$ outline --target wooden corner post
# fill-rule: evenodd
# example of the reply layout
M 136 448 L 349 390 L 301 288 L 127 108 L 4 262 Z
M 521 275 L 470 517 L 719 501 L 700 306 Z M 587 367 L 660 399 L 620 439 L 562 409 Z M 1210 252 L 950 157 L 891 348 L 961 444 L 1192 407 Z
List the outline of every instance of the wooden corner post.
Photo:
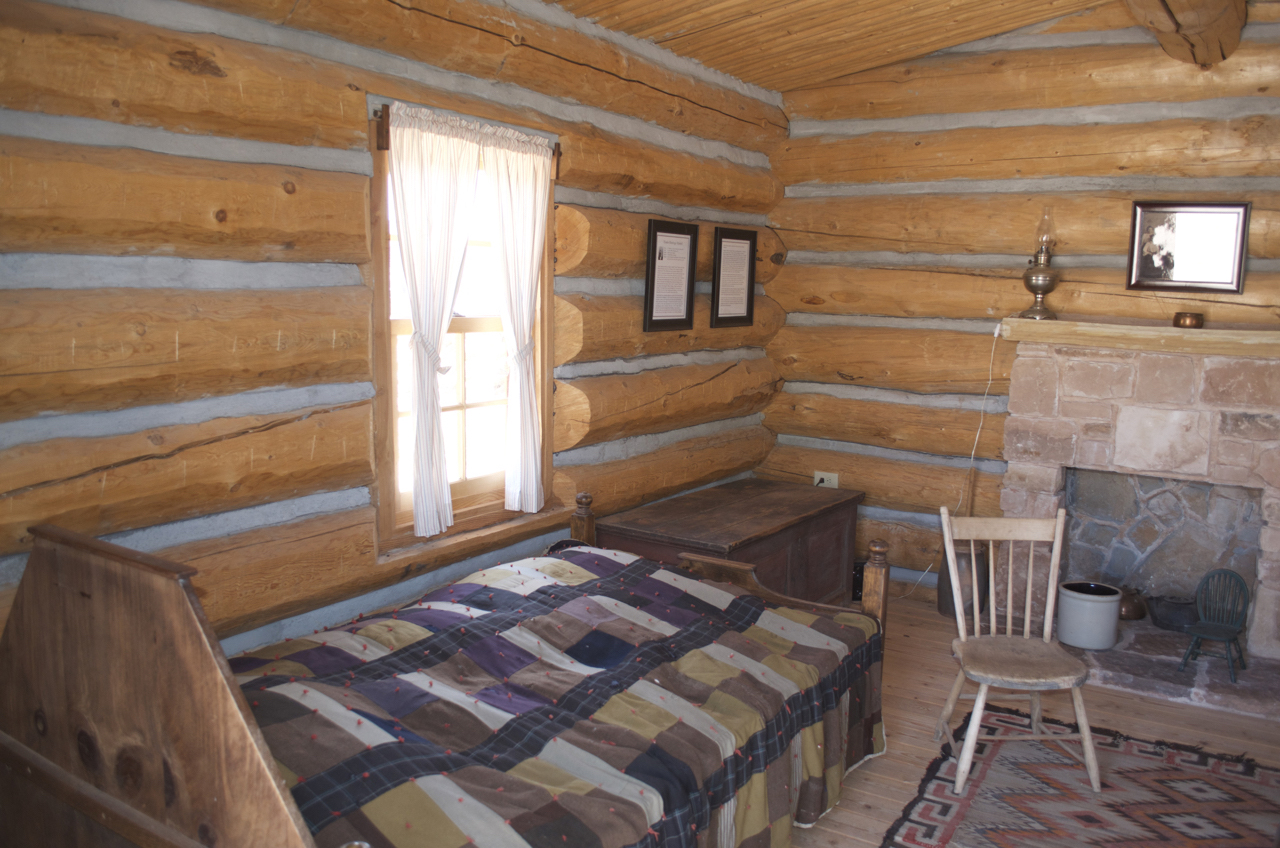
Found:
M 876 617 L 880 621 L 882 633 L 886 627 L 888 600 L 889 568 L 887 560 L 888 545 L 884 540 L 876 539 L 869 543 L 869 558 L 864 567 L 863 576 L 863 611 Z
M 576 540 L 588 545 L 596 545 L 595 515 L 590 508 L 594 498 L 591 494 L 583 492 L 577 494 L 576 499 L 577 509 L 570 515 L 570 535 Z

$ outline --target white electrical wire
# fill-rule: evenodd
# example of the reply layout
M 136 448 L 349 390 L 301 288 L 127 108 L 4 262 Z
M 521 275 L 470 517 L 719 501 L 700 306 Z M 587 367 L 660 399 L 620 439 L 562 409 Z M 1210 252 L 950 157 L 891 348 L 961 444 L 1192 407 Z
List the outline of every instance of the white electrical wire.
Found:
M 990 354 L 988 372 L 988 379 L 981 404 L 979 421 L 969 459 L 970 461 L 969 470 L 973 468 L 976 462 L 976 453 L 984 423 L 987 401 L 994 377 L 994 355 L 999 338 L 1000 327 L 998 323 L 993 333 L 993 342 Z M 908 592 L 894 600 L 909 597 L 931 571 L 933 563 L 932 559 L 929 566 L 924 570 Z M 952 512 L 958 512 L 964 500 L 965 492 L 962 490 L 958 501 Z M 941 548 L 941 542 L 939 548 L 935 549 L 934 560 L 936 560 L 938 552 Z M 966 473 L 965 482 L 969 479 Z

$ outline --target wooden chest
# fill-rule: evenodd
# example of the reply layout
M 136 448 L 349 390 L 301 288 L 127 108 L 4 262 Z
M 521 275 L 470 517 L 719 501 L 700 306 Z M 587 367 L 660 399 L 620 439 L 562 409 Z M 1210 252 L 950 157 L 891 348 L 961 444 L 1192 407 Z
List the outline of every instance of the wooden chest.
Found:
M 806 600 L 839 603 L 850 600 L 857 507 L 864 497 L 862 492 L 755 479 L 744 479 L 622 512 L 597 520 L 597 542 L 600 546 L 627 550 L 664 563 L 677 564 L 681 552 L 699 553 L 756 565 L 759 579 L 767 588 Z

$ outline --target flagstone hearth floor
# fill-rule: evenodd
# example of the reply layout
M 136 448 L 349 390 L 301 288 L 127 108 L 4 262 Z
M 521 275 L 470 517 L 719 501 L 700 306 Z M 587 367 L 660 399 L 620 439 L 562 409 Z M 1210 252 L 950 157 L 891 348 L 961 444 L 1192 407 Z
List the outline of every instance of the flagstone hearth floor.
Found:
M 1280 721 L 1280 661 L 1246 656 L 1247 670 L 1237 669 L 1237 683 L 1231 683 L 1226 659 L 1203 657 L 1188 663 L 1185 672 L 1177 669 L 1192 638 L 1186 635 L 1157 628 L 1148 618 L 1136 621 L 1121 621 L 1120 640 L 1113 649 L 1105 651 L 1089 651 L 1073 648 L 1067 650 L 1084 659 L 1090 668 L 1090 682 L 1102 687 L 1155 696 L 1173 702 L 1206 706 L 1235 713 Z M 1222 643 L 1206 643 L 1210 650 L 1221 653 Z
M 932 739 L 934 723 L 956 672 L 949 645 L 955 635 L 954 620 L 937 614 L 934 599 L 923 590 L 890 602 L 883 682 L 883 713 L 888 739 L 888 752 L 846 775 L 841 803 L 810 829 L 793 831 L 791 844 L 797 848 L 863 848 L 880 845 L 884 834 L 914 795 L 927 765 L 938 755 L 939 745 Z M 1196 689 L 1179 679 L 1184 702 L 1089 684 L 1083 692 L 1091 724 L 1140 738 L 1203 746 L 1207 751 L 1247 755 L 1266 765 L 1280 768 L 1280 720 L 1253 717 L 1249 710 L 1231 711 L 1189 703 Z M 1175 672 L 1186 642 L 1176 649 L 1177 659 L 1167 658 L 1173 649 L 1172 639 L 1186 640 L 1178 633 L 1146 639 L 1133 637 L 1149 653 L 1132 655 L 1127 652 L 1093 652 L 1096 661 L 1117 681 L 1121 675 L 1152 681 L 1150 692 L 1163 685 L 1166 696 L 1173 693 L 1168 662 Z M 1206 701 L 1238 697 L 1242 703 L 1276 696 L 1253 692 L 1249 680 L 1264 679 L 1273 687 L 1277 667 L 1254 663 L 1240 676 L 1241 686 L 1224 694 L 1229 684 L 1223 660 L 1207 661 L 1221 664 L 1221 686 L 1212 665 L 1204 671 L 1200 692 Z M 1064 721 L 1072 720 L 1069 697 L 1049 694 L 1045 698 L 1045 714 Z M 1134 675 L 1148 666 L 1154 673 Z M 1155 648 L 1163 641 L 1168 643 L 1162 651 Z

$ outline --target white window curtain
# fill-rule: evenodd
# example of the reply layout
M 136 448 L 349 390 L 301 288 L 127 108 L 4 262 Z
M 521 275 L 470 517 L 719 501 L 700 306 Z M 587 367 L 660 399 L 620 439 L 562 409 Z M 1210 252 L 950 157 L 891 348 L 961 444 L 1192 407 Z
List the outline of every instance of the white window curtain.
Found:
M 533 357 L 533 333 L 551 173 L 552 152 L 548 139 L 394 103 L 391 116 L 391 189 L 412 312 L 416 425 L 413 498 L 415 535 L 432 536 L 454 523 L 443 441 L 437 374 L 440 367 L 439 347 L 450 322 L 472 224 L 478 175 L 483 163 L 489 170 L 497 195 L 505 292 L 503 308 L 504 335 L 510 366 L 505 454 L 505 508 L 536 513 L 544 502 L 541 474 L 541 435 Z
M 413 332 L 414 389 L 413 404 L 416 415 L 413 497 L 414 530 L 417 536 L 433 536 L 453 524 L 452 503 L 442 433 L 440 400 L 437 375 L 441 364 L 439 349 L 449 324 L 468 241 L 481 155 L 481 133 L 467 121 L 393 103 L 390 122 L 390 168 L 392 203 L 398 227 L 400 250 L 409 294 Z
M 503 321 L 505 343 L 510 363 L 509 374 L 505 455 L 505 507 L 509 510 L 537 513 L 544 501 L 541 470 L 541 430 L 537 404 L 534 359 L 534 328 L 551 178 L 552 151 L 547 138 L 526 135 L 507 128 L 496 128 L 484 146 L 483 155 L 487 171 L 492 175 L 497 195 L 503 258 L 501 264 L 506 276 Z

